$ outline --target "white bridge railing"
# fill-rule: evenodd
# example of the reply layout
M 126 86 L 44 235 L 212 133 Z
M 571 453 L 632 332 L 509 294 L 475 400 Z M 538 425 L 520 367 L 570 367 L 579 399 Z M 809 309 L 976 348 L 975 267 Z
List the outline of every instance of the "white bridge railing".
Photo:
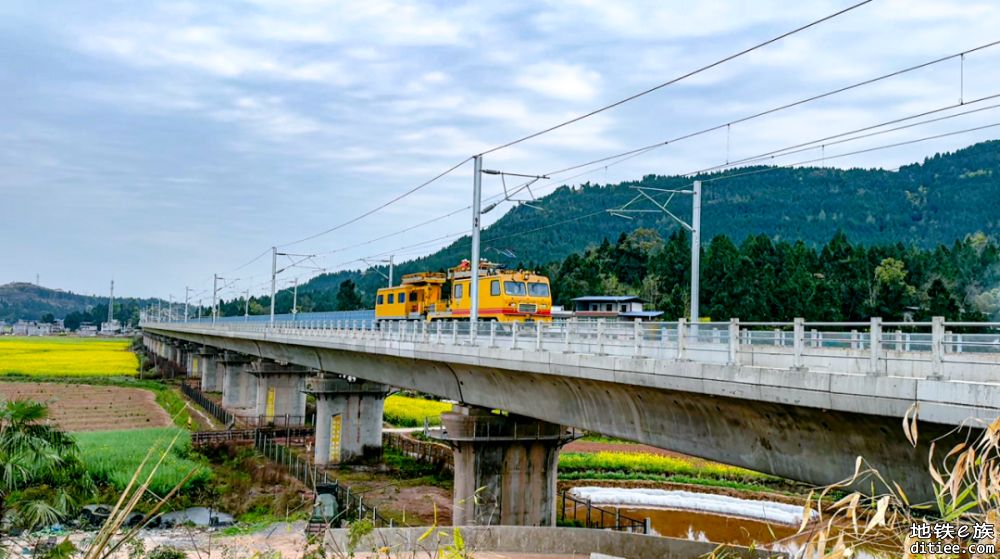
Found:
M 245 333 L 250 337 L 268 339 L 335 339 L 385 342 L 391 344 L 426 344 L 435 346 L 435 351 L 446 352 L 449 346 L 487 348 L 600 355 L 783 368 L 805 372 L 810 370 L 984 382 L 1000 382 L 1000 323 L 947 322 L 939 317 L 930 322 L 884 322 L 878 317 L 866 322 L 807 322 L 801 318 L 791 322 L 714 322 L 690 323 L 682 319 L 675 322 L 634 322 L 573 319 L 531 323 L 478 322 L 474 328 L 468 321 L 384 321 L 377 324 L 361 320 L 280 322 L 273 324 L 246 322 L 192 323 L 143 321 L 142 326 L 175 331 Z

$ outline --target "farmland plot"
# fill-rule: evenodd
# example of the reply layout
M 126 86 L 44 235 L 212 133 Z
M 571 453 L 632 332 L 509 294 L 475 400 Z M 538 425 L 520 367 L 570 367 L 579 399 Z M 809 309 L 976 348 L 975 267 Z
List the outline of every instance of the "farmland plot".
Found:
M 135 376 L 138 366 L 138 361 L 135 355 L 128 350 L 129 341 L 124 339 L 96 339 L 61 337 L 0 337 L 0 375 L 19 374 L 31 376 Z
M 171 418 L 155 401 L 155 396 L 151 391 L 135 388 L 47 382 L 43 383 L 29 382 L 0 382 L 0 399 L 29 399 L 49 404 L 50 419 L 66 431 L 99 431 L 113 429 L 134 429 L 154 427 L 165 427 L 171 425 Z

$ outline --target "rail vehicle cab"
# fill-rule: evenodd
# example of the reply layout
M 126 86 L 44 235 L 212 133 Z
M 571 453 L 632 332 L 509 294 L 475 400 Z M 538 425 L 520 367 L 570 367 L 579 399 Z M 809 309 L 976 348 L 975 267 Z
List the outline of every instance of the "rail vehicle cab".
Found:
M 504 270 L 494 263 L 483 261 L 480 266 L 479 283 L 479 319 L 484 320 L 496 320 L 500 322 L 551 321 L 551 294 L 548 278 L 525 270 Z M 469 318 L 471 306 L 471 267 L 467 260 L 458 266 L 449 270 L 449 276 L 452 281 L 448 316 L 439 316 L 435 313 L 429 313 L 429 319 L 446 318 Z
M 449 270 L 447 275 L 440 273 L 418 273 L 404 276 L 400 286 L 379 289 L 376 296 L 376 320 L 424 319 L 429 320 L 469 319 L 471 305 L 471 265 L 464 259 L 460 265 Z M 483 261 L 480 266 L 479 283 L 479 320 L 494 320 L 502 322 L 551 321 L 551 294 L 548 278 L 526 270 L 504 270 L 494 263 Z M 445 286 L 450 279 L 449 292 L 445 293 Z
M 379 289 L 376 296 L 376 320 L 385 320 L 423 319 L 427 313 L 428 308 L 435 308 L 440 302 L 442 290 L 442 286 L 446 281 L 446 274 L 429 272 L 404 275 L 399 286 Z

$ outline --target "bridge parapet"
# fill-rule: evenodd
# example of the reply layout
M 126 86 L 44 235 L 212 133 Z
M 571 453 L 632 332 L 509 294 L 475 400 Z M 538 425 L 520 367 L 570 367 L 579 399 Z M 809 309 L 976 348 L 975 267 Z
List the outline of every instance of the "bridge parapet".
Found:
M 475 327 L 464 321 L 399 321 L 376 324 L 360 321 L 310 321 L 280 322 L 272 326 L 255 322 L 241 323 L 196 324 L 143 322 L 147 327 L 207 330 L 230 333 L 253 333 L 267 336 L 299 336 L 312 339 L 340 339 L 408 343 L 427 343 L 458 348 L 473 347 L 599 355 L 756 366 L 806 371 L 810 370 L 860 374 L 987 382 L 1000 381 L 1000 323 L 947 322 L 939 317 L 930 322 L 885 322 L 876 317 L 867 322 L 808 322 L 799 318 L 792 322 L 740 322 L 737 318 L 726 322 L 689 323 L 682 319 L 675 322 L 627 322 L 571 320 L 522 324 L 478 323 Z

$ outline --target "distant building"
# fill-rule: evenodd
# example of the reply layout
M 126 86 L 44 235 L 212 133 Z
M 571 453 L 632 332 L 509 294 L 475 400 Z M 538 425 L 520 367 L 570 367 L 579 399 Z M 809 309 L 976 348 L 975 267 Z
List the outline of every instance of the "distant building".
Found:
M 122 328 L 118 320 L 114 319 L 109 321 L 102 323 L 100 329 L 100 335 L 105 336 L 113 336 L 121 333 Z
M 608 318 L 626 320 L 649 320 L 660 317 L 663 313 L 662 311 L 649 311 L 643 310 L 643 298 L 632 295 L 624 296 L 591 296 L 577 297 L 572 300 L 575 306 L 574 316 L 581 318 Z
M 20 320 L 11 327 L 11 334 L 18 336 L 42 336 L 52 334 L 52 325 L 48 323 L 44 323 L 33 321 Z
M 80 324 L 79 328 L 77 330 L 77 335 L 84 337 L 89 337 L 96 336 L 98 332 L 97 326 L 89 322 L 85 322 Z

